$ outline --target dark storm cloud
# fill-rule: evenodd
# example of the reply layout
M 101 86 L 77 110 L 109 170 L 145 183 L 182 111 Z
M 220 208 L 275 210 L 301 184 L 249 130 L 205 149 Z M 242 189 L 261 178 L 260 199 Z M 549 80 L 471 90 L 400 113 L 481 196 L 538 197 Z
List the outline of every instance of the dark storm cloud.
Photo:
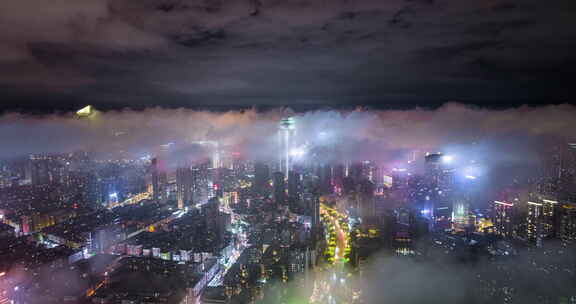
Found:
M 541 102 L 564 100 L 567 95 L 566 78 L 573 74 L 576 26 L 573 1 L 564 0 L 551 3 L 533 0 L 521 1 L 374 1 L 315 1 L 263 0 L 205 1 L 188 0 L 174 1 L 89 0 L 65 1 L 10 0 L 3 2 L 0 11 L 0 65 L 3 72 L 0 76 L 0 92 L 16 97 L 5 102 L 5 107 L 18 108 L 18 102 L 40 102 L 40 96 L 63 94 L 92 103 L 126 105 L 207 105 L 392 103 L 419 100 L 493 100 L 550 98 Z M 18 99 L 16 91 L 34 91 L 39 100 Z

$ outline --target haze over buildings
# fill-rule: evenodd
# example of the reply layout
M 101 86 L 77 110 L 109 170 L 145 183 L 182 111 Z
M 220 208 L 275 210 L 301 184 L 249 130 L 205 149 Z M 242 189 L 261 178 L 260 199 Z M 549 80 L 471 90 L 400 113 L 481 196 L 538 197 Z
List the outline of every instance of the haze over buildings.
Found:
M 572 105 L 576 47 L 576 2 L 572 0 L 543 1 L 533 0 L 223 0 L 2 0 L 0 8 L 0 304 L 330 304 L 431 303 L 454 304 L 575 304 L 576 296 L 576 106 Z

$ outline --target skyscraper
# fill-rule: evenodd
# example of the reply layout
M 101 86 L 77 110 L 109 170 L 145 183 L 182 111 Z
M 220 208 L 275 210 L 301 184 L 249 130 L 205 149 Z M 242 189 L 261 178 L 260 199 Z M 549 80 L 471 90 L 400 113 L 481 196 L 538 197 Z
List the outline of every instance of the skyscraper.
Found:
M 61 170 L 62 166 L 56 161 L 47 156 L 39 155 L 31 155 L 28 161 L 26 170 L 26 178 L 34 185 L 40 185 L 52 183 L 56 183 L 61 182 Z
M 465 230 L 473 224 L 470 220 L 470 209 L 471 207 L 477 199 L 477 195 L 480 189 L 478 183 L 477 177 L 472 175 L 466 175 L 462 178 L 457 183 L 454 176 L 452 176 L 452 188 L 444 189 L 452 199 L 452 225 L 454 229 L 461 230 Z
M 376 216 L 376 210 L 374 196 L 374 184 L 367 179 L 366 179 L 359 183 L 356 194 L 356 199 L 358 211 L 359 216 L 361 217 L 363 221 L 369 218 Z
M 527 229 L 526 233 L 528 241 L 541 247 L 542 238 L 555 236 L 555 222 L 556 224 L 555 216 L 557 212 L 558 201 L 544 199 L 538 202 L 528 201 L 528 212 L 526 220 L 527 225 Z
M 153 198 L 154 200 L 159 201 L 161 198 L 161 189 L 158 164 L 158 159 L 154 157 L 151 161 L 151 168 L 150 166 L 152 180 Z
M 322 193 L 327 194 L 332 193 L 333 188 L 332 187 L 332 182 L 333 178 L 332 171 L 332 166 L 327 164 L 318 167 L 319 187 L 319 188 Z
M 291 170 L 289 174 L 288 183 L 288 195 L 290 199 L 290 201 L 294 201 L 295 202 L 300 200 L 302 195 L 302 175 L 298 172 Z
M 572 203 L 564 203 L 558 210 L 558 237 L 565 242 L 571 242 L 576 241 L 576 204 Z
M 348 173 L 348 177 L 352 178 L 356 184 L 357 183 L 358 183 L 365 179 L 368 179 L 367 170 L 366 170 L 364 162 L 355 162 L 350 165 Z
M 452 218 L 453 228 L 456 230 L 463 230 L 469 226 L 469 218 L 468 213 L 469 215 L 470 201 L 470 196 L 465 193 L 460 193 L 454 197 L 452 212 Z
M 526 235 L 528 241 L 539 246 L 541 245 L 542 229 L 541 221 L 543 210 L 543 204 L 535 202 L 528 202 L 528 212 L 526 220 L 527 226 L 527 230 Z
M 443 157 L 442 153 L 430 153 L 425 156 L 425 175 L 428 183 L 435 185 L 439 183 L 441 169 L 442 161 L 442 157 Z
M 292 147 L 292 138 L 294 134 L 295 126 L 295 120 L 291 117 L 286 117 L 280 121 L 279 144 L 279 170 L 284 174 L 285 178 L 288 178 L 289 171 L 291 170 L 291 165 L 290 154 Z
M 276 204 L 284 204 L 286 200 L 286 187 L 285 183 L 284 174 L 283 172 L 275 172 L 274 175 L 273 183 L 274 189 L 274 197 Z
M 499 201 L 493 201 L 493 221 L 494 229 L 496 234 L 506 238 L 509 238 L 515 235 L 515 219 L 516 213 L 515 204 L 511 203 Z
M 561 152 L 559 174 L 558 178 L 559 182 L 558 188 L 559 192 L 558 199 L 565 201 L 576 202 L 576 143 L 569 143 L 562 146 Z
M 450 164 L 452 160 L 451 156 L 440 153 L 430 153 L 425 156 L 425 184 L 429 194 L 426 196 L 425 209 L 430 211 L 430 216 L 436 219 L 443 219 L 443 222 L 448 222 L 448 220 L 452 215 L 452 209 L 454 204 L 455 194 L 454 196 L 455 178 L 455 169 Z
M 546 199 L 542 199 L 542 230 L 543 236 L 548 237 L 557 237 L 557 221 L 559 209 L 559 205 L 557 201 Z
M 167 196 L 166 189 L 168 180 L 167 179 L 167 173 L 164 167 L 163 161 L 159 158 L 152 158 L 151 163 L 150 170 L 152 179 L 153 199 L 160 202 L 164 202 L 167 200 Z
M 192 200 L 196 205 L 201 204 L 199 205 L 205 204 L 208 200 L 214 196 L 214 186 L 212 178 L 210 175 L 210 167 L 211 165 L 209 160 L 203 160 L 193 165 L 192 169 L 193 181 L 193 185 Z
M 571 143 L 561 142 L 560 144 L 552 145 L 549 149 L 545 151 L 542 161 L 543 165 L 542 172 L 542 176 L 539 182 L 538 189 L 541 194 L 562 201 L 567 201 L 576 202 L 576 143 Z
M 261 162 L 256 162 L 254 165 L 254 178 L 253 191 L 259 194 L 262 194 L 268 186 L 268 184 L 270 177 L 270 172 L 269 167 L 265 164 Z
M 189 167 L 182 167 L 177 169 L 176 175 L 177 189 L 177 201 L 179 209 L 185 209 L 185 207 L 190 205 L 192 201 L 193 176 L 191 168 Z

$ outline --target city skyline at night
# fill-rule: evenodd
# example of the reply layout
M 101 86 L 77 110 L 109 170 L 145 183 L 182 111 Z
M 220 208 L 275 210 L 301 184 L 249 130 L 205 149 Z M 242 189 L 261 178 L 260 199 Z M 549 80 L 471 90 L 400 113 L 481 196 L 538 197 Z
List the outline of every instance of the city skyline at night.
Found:
M 0 304 L 576 304 L 576 107 L 573 80 L 576 69 L 576 0 L 98 0 L 0 0 Z
M 572 111 L 571 105 L 488 111 L 453 103 L 435 111 L 320 111 L 299 113 L 281 109 L 261 114 L 255 111 L 226 113 L 155 109 L 143 111 L 103 112 L 88 106 L 75 113 L 44 116 L 4 116 L 3 122 L 13 121 L 10 132 L 47 132 L 76 125 L 75 134 L 40 150 L 23 152 L 37 145 L 13 139 L 12 155 L 3 157 L 0 174 L 0 208 L 2 250 L 2 301 L 8 303 L 58 303 L 65 300 L 77 303 L 109 303 L 157 301 L 180 304 L 203 303 L 378 303 L 378 298 L 415 304 L 430 296 L 426 290 L 415 294 L 398 292 L 414 284 L 431 284 L 430 291 L 444 291 L 434 299 L 447 303 L 470 301 L 476 303 L 572 301 L 572 244 L 576 239 L 576 183 L 576 150 L 565 129 L 573 123 L 567 120 L 527 129 L 522 125 L 535 123 L 525 116 Z M 415 115 L 443 123 L 412 138 L 396 133 L 397 145 L 384 135 L 401 130 L 407 134 L 421 130 L 421 125 L 410 130 L 408 117 Z M 462 112 L 473 125 L 455 130 L 445 117 Z M 428 271 L 441 272 L 438 282 L 428 283 L 419 277 Z M 540 284 L 545 277 L 554 287 L 526 289 L 526 284 Z M 396 287 L 380 294 L 376 283 L 385 281 Z M 56 287 L 49 282 L 59 274 L 64 286 Z M 400 127 L 385 118 L 402 116 Z M 387 273 L 399 271 L 408 273 L 397 279 Z M 134 119 L 142 119 L 143 125 L 132 126 Z M 458 292 L 448 293 L 450 285 L 456 285 Z M 556 278 L 558 268 L 568 273 Z M 46 269 L 58 269 L 55 274 L 45 273 Z

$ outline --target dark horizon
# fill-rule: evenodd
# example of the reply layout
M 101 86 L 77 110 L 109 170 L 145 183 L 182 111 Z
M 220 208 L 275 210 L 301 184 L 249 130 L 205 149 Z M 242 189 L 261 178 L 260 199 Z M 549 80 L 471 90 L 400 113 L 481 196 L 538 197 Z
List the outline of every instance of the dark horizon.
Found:
M 258 112 L 264 112 L 279 109 L 289 109 L 297 113 L 301 113 L 313 111 L 350 111 L 360 109 L 365 111 L 408 110 L 420 109 L 434 111 L 446 105 L 456 103 L 479 109 L 496 110 L 505 110 L 525 107 L 534 108 L 559 105 L 570 105 L 574 103 L 561 100 L 554 101 L 546 100 L 525 99 L 516 101 L 502 100 L 498 102 L 494 101 L 488 103 L 480 101 L 459 101 L 453 100 L 392 103 L 344 103 L 340 104 L 322 103 L 301 104 L 295 103 L 279 103 L 274 105 L 264 104 L 224 104 L 220 105 L 198 104 L 192 104 L 181 102 L 166 102 L 155 104 L 137 105 L 100 102 L 64 101 L 57 103 L 44 105 L 40 103 L 28 104 L 0 104 L 0 115 L 15 113 L 30 115 L 45 115 L 73 113 L 82 108 L 89 105 L 102 112 L 131 110 L 136 112 L 154 108 L 158 108 L 170 110 L 182 109 L 200 111 L 218 112 L 256 110 Z

